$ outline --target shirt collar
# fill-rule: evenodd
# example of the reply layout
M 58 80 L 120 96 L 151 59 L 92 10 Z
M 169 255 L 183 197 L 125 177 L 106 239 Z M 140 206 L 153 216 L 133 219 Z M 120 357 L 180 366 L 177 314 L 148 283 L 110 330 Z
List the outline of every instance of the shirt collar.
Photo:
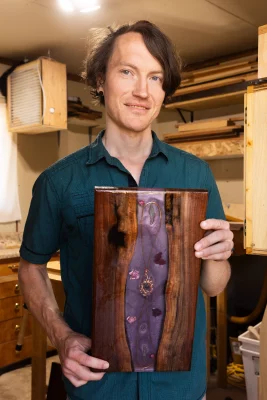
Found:
M 102 130 L 98 135 L 96 139 L 88 148 L 88 159 L 85 165 L 89 165 L 97 163 L 100 159 L 105 158 L 110 164 L 114 164 L 113 160 L 114 158 L 108 152 L 103 144 L 102 139 L 106 130 Z M 152 149 L 149 158 L 153 158 L 159 155 L 160 153 L 164 155 L 167 161 L 169 159 L 167 147 L 163 142 L 159 140 L 155 132 L 152 130 L 153 144 Z

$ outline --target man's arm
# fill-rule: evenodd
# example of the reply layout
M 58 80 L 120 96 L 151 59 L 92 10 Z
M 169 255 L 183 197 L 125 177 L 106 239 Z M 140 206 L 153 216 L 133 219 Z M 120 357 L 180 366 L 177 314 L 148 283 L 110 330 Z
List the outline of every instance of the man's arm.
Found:
M 213 219 L 209 219 L 201 222 L 201 228 L 207 232 L 205 237 L 195 244 L 195 255 L 203 260 L 200 284 L 203 290 L 210 296 L 215 296 L 224 290 L 229 280 L 231 274 L 230 265 L 227 260 L 231 255 L 231 251 L 233 247 L 233 234 L 230 230 L 230 225 L 228 221 Z
M 46 264 L 40 265 L 32 264 L 21 258 L 19 270 L 19 280 L 25 302 L 33 315 L 39 322 L 45 330 L 52 344 L 57 348 L 61 362 L 64 375 L 77 387 L 82 385 L 92 380 L 99 380 L 104 376 L 104 372 L 94 373 L 89 368 L 106 369 L 109 365 L 104 361 L 90 356 L 85 353 L 91 348 L 91 340 L 85 336 L 74 332 L 67 324 L 62 317 L 57 304 L 53 291 L 50 280 L 47 273 Z

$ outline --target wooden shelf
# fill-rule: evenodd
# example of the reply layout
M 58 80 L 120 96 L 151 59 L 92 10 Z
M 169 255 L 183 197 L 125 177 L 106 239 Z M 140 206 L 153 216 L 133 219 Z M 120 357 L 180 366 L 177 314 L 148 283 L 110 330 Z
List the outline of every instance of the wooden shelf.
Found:
M 95 127 L 99 126 L 97 120 L 93 120 L 81 119 L 73 117 L 69 118 L 68 118 L 67 122 L 69 126 L 70 125 L 84 126 L 89 127 Z
M 226 106 L 234 104 L 242 104 L 244 101 L 244 95 L 246 92 L 246 90 L 241 90 L 236 92 L 205 97 L 198 99 L 190 100 L 186 101 L 176 102 L 165 105 L 165 108 L 172 109 L 176 109 L 178 108 L 190 111 L 204 110 L 210 108 L 217 108 Z
M 172 143 L 172 146 L 188 152 L 200 158 L 207 160 L 216 159 L 235 158 L 239 158 L 243 157 L 244 153 L 244 136 L 240 135 L 239 137 L 224 139 L 205 140 L 201 141 L 189 142 Z

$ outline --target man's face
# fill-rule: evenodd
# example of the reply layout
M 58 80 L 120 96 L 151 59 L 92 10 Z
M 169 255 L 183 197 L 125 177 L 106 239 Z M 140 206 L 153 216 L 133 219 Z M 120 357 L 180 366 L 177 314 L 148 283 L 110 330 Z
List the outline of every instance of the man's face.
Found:
M 103 90 L 105 99 L 105 105 L 107 116 L 107 124 L 110 119 L 114 125 L 121 129 L 134 132 L 142 132 L 150 127 L 153 120 L 158 116 L 165 94 L 162 88 L 163 78 L 163 70 L 158 60 L 154 58 L 145 45 L 141 34 L 131 32 L 118 37 L 115 43 L 113 53 L 108 63 L 105 83 L 98 89 Z

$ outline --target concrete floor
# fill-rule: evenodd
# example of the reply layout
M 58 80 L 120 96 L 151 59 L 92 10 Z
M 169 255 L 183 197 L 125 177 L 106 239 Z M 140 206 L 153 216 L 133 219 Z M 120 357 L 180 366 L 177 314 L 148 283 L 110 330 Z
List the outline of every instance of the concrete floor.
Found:
M 0 400 L 31 400 L 31 366 L 27 366 L 4 374 L 0 377 Z M 225 400 L 228 396 L 228 400 L 247 400 L 245 391 L 232 387 L 228 389 L 217 389 L 215 377 L 211 377 L 210 383 L 207 395 L 207 400 Z M 47 385 L 49 380 L 51 365 L 53 361 L 58 361 L 58 357 L 54 356 L 47 359 Z

